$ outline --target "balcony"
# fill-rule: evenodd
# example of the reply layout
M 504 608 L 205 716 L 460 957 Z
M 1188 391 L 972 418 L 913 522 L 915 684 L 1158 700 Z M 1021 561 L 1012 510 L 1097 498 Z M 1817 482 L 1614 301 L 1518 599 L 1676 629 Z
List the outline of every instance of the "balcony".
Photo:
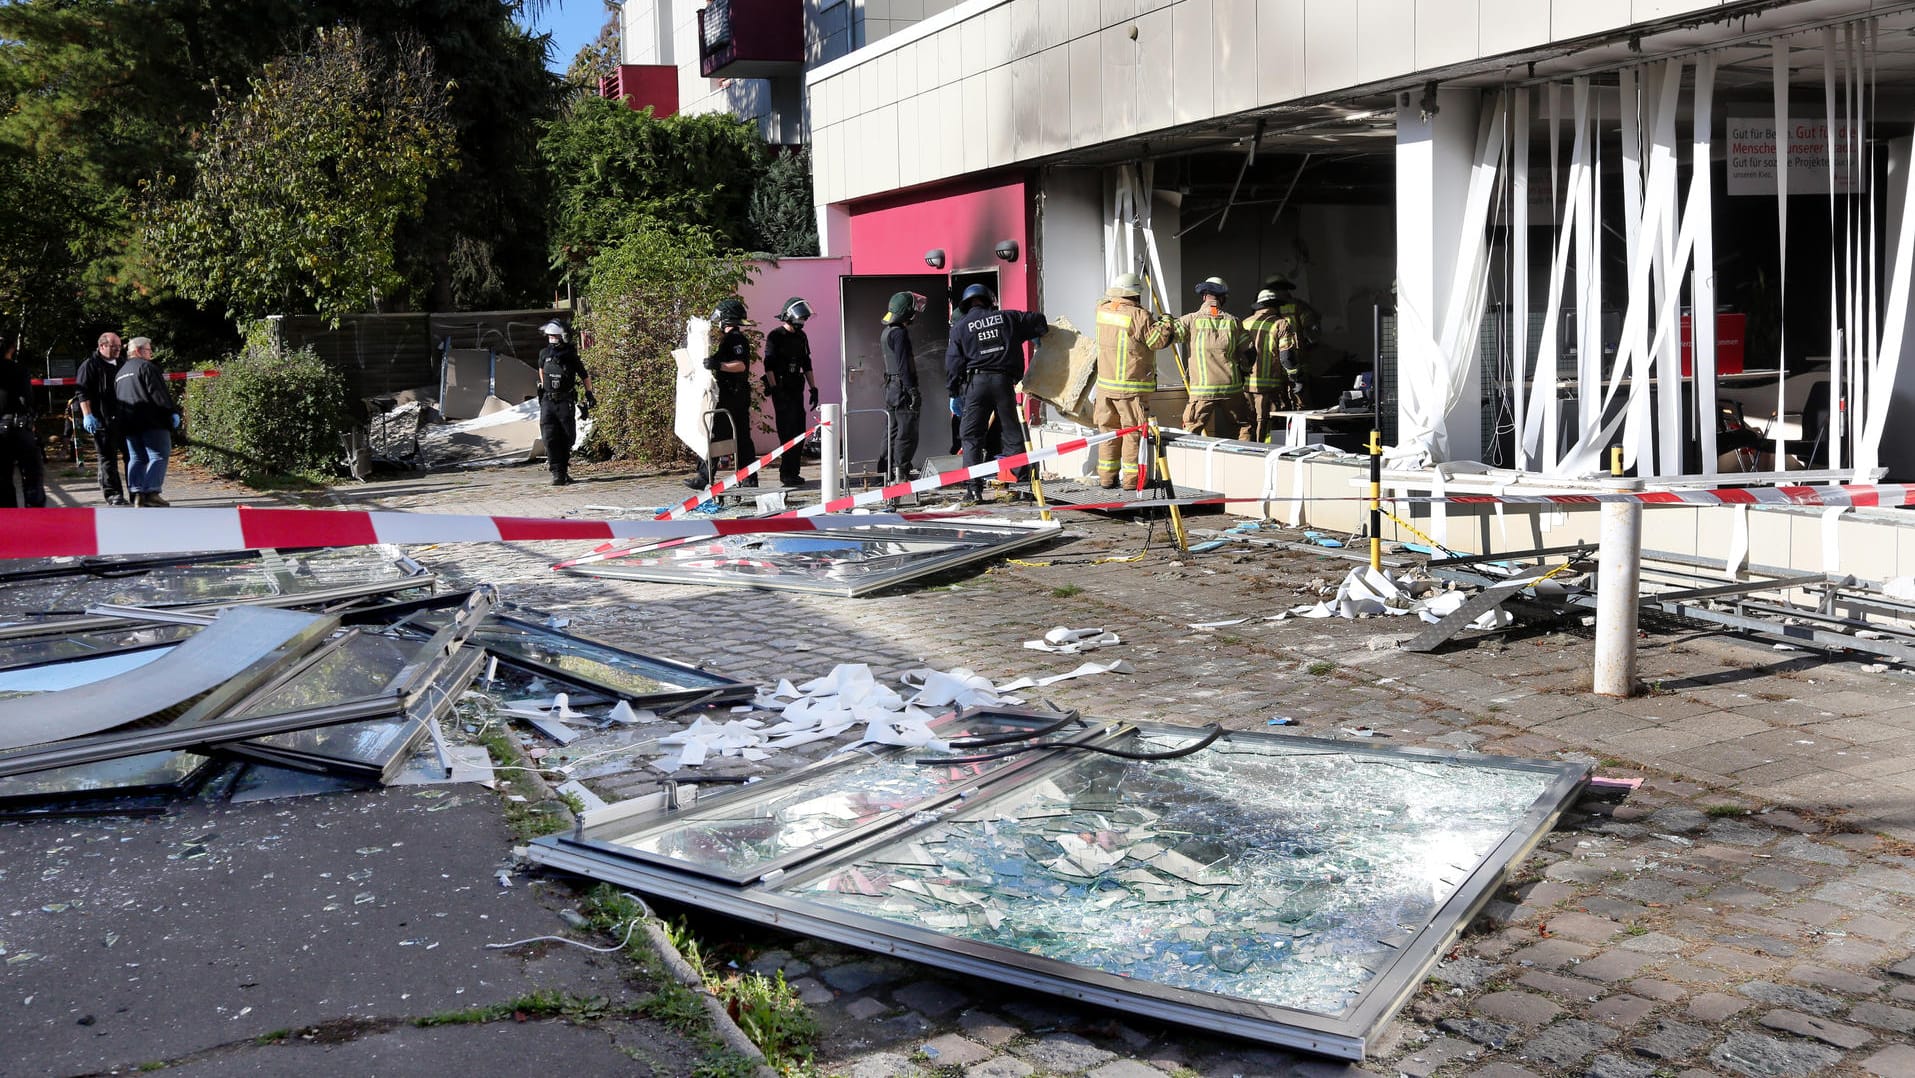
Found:
M 708 78 L 771 78 L 801 74 L 804 64 L 804 0 L 711 0 L 698 14 L 701 74 Z
M 678 72 L 676 67 L 668 65 L 618 65 L 614 74 L 601 78 L 599 89 L 600 96 L 615 100 L 623 100 L 634 110 L 652 109 L 654 116 L 662 119 L 678 112 Z

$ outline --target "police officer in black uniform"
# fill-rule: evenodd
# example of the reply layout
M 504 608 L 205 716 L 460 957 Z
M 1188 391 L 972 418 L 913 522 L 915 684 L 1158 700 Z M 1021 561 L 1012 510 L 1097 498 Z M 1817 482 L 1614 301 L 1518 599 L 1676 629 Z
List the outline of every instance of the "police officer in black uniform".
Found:
M 891 480 L 896 483 L 908 479 L 917 453 L 922 399 L 909 327 L 926 302 L 925 296 L 904 290 L 893 295 L 889 302 L 880 341 L 885 367 L 885 402 L 891 429 L 887 455 Z
M 1013 387 L 1023 376 L 1026 363 L 1023 345 L 1050 332 L 1043 313 L 998 309 L 993 291 L 981 283 L 967 286 L 960 299 L 960 315 L 952 330 L 946 354 L 947 387 L 954 400 L 962 399 L 960 433 L 966 467 L 982 463 L 990 418 L 996 416 L 1004 455 L 1017 456 L 1025 450 Z M 972 479 L 966 486 L 973 501 L 982 498 L 983 479 Z M 1026 471 L 1018 470 L 1020 481 Z
M 711 319 L 721 333 L 716 349 L 705 361 L 705 366 L 713 373 L 717 390 L 717 408 L 724 414 L 714 419 L 711 437 L 715 441 L 733 438 L 736 444 L 734 467 L 744 467 L 757 459 L 750 426 L 751 410 L 750 387 L 751 345 L 743 327 L 751 325 L 743 300 L 735 296 L 720 302 Z M 708 459 L 700 462 L 698 474 L 686 484 L 694 489 L 704 489 L 711 480 Z M 754 488 L 758 483 L 755 474 L 740 485 Z
M 567 342 L 564 327 L 555 320 L 540 327 L 548 342 L 539 355 L 540 385 L 540 430 L 545 443 L 552 486 L 563 486 L 575 482 L 569 474 L 569 463 L 573 446 L 577 438 L 578 392 L 581 385 L 584 391 L 583 403 L 586 413 L 597 404 L 591 388 L 591 379 L 574 346 Z
M 813 375 L 811 352 L 804 325 L 813 312 L 803 298 L 791 297 L 779 312 L 780 325 L 765 335 L 764 385 L 774 407 L 779 444 L 788 442 L 806 432 L 808 411 L 804 401 L 804 390 L 809 386 L 809 408 L 816 409 L 820 397 Z M 789 450 L 779 458 L 781 484 L 790 488 L 801 484 L 802 446 Z
M 77 372 L 78 385 L 74 397 L 82 414 L 80 421 L 86 433 L 92 436 L 98 456 L 98 480 L 106 505 L 128 506 L 123 482 L 127 453 L 125 434 L 116 414 L 117 402 L 115 386 L 124 343 L 118 334 L 108 330 L 99 336 L 96 349 L 80 366 Z
M 0 340 L 0 508 L 16 508 L 14 472 L 19 472 L 21 494 L 26 508 L 44 508 L 46 503 L 43 481 L 43 464 L 35 424 L 35 411 L 31 377 L 25 365 L 17 360 L 14 341 L 9 337 Z

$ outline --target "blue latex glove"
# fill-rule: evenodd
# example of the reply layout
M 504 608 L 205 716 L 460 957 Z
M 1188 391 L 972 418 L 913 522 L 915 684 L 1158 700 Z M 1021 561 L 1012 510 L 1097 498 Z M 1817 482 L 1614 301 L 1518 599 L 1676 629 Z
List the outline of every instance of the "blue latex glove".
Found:
M 183 416 L 179 413 L 172 413 L 172 427 L 176 430 L 180 429 L 183 423 Z
M 950 414 L 954 417 L 960 417 L 962 410 L 961 403 L 959 399 L 955 397 L 951 397 L 948 402 Z
M 86 413 L 83 418 L 83 427 L 88 434 L 99 434 L 103 429 L 103 425 L 99 417 L 90 413 Z

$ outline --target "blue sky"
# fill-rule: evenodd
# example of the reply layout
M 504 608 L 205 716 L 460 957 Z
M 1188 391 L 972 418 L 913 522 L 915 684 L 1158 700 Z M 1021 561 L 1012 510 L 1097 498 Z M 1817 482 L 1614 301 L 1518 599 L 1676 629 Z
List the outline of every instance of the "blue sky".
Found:
M 553 35 L 554 47 L 548 58 L 548 68 L 563 74 L 578 50 L 594 38 L 609 16 L 603 0 L 548 0 L 539 16 L 528 23 L 535 31 L 548 31 Z

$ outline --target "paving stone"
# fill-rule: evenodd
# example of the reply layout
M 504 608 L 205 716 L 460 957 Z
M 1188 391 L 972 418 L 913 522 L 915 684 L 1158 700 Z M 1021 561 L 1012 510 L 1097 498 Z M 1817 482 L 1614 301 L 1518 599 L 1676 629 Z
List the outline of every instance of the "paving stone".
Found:
M 1896 919 L 1870 914 L 1860 914 L 1843 923 L 1842 929 L 1850 934 L 1890 943 L 1903 939 L 1908 935 L 1910 924 L 1904 919 Z
M 1635 1026 L 1658 1005 L 1654 1001 L 1624 993 L 1606 997 L 1591 1005 L 1588 1012 L 1590 1018 L 1618 1028 L 1626 1029 Z
M 1548 921 L 1548 930 L 1552 936 L 1587 943 L 1598 944 L 1608 941 L 1623 930 L 1623 926 L 1607 919 L 1576 912 L 1557 914 Z
M 1562 1008 L 1542 996 L 1527 992 L 1503 991 L 1487 994 L 1471 1002 L 1470 1007 L 1472 1012 L 1492 1020 L 1531 1029 L 1545 1025 L 1561 1013 Z
M 1550 866 L 1544 870 L 1545 877 L 1549 880 L 1558 882 L 1553 902 L 1575 896 L 1576 888 L 1560 886 L 1562 882 L 1593 884 L 1605 882 L 1615 871 L 1614 867 L 1578 860 L 1565 860 Z M 1539 890 L 1548 885 L 1538 885 Z
M 1568 1019 L 1549 1026 L 1531 1037 L 1519 1050 L 1525 1058 L 1544 1060 L 1558 1067 L 1569 1067 L 1612 1043 L 1618 1036 L 1616 1031 L 1605 1026 L 1578 1019 Z
M 1078 1071 L 1093 1068 L 1116 1058 L 1116 1054 L 1098 1047 L 1081 1037 L 1067 1033 L 1051 1033 L 1019 1053 L 1028 1061 L 1045 1070 Z
M 1688 990 L 1680 985 L 1657 979 L 1643 978 L 1630 982 L 1628 988 L 1635 994 L 1660 1002 L 1676 1002 L 1688 996 Z
M 1049 1005 L 1020 1000 L 1002 1005 L 1002 1009 L 1028 1029 L 1045 1029 L 1066 1024 L 1071 1020 L 1070 1016 Z
M 1562 969 L 1590 956 L 1595 953 L 1593 949 L 1584 945 L 1562 940 L 1546 939 L 1523 948 L 1511 954 L 1511 960 L 1520 965 L 1542 967 L 1548 969 Z
M 1499 1049 L 1506 1047 L 1519 1038 L 1519 1030 L 1513 1026 L 1485 1019 L 1472 1017 L 1453 1017 L 1444 1019 L 1437 1024 L 1439 1029 L 1484 1046 Z
M 1502 964 L 1471 957 L 1464 957 L 1452 961 L 1442 962 L 1431 971 L 1430 978 L 1439 982 L 1467 990 L 1473 990 L 1485 984 L 1503 969 Z
M 1740 932 L 1736 933 L 1718 933 L 1713 937 L 1721 942 L 1743 950 L 1751 951 L 1766 956 L 1791 957 L 1799 951 L 1799 945 L 1790 941 L 1756 933 Z M 1716 898 L 1712 894 L 1711 901 Z
M 1752 1005 L 1748 1000 L 1718 992 L 1710 992 L 1696 997 L 1689 1002 L 1688 1013 L 1699 1020 L 1711 1023 L 1718 1023 L 1748 1008 Z
M 912 984 L 893 993 L 893 999 L 927 1016 L 936 1017 L 948 1013 L 967 1001 L 967 996 L 948 985 L 933 981 L 925 981 Z
M 1656 1067 L 1652 1064 L 1611 1054 L 1602 1054 L 1591 1061 L 1584 1074 L 1584 1078 L 1651 1078 L 1656 1072 Z
M 856 993 L 865 991 L 873 987 L 889 983 L 897 979 L 898 973 L 894 969 L 871 962 L 849 962 L 822 970 L 820 976 L 827 983 L 841 992 Z
M 1509 1064 L 1497 1062 L 1465 1073 L 1473 1078 L 1539 1078 L 1535 1072 Z
M 819 1006 L 829 1003 L 836 998 L 836 994 L 816 979 L 806 976 L 788 982 L 788 986 L 804 1002 L 810 1006 Z
M 1606 894 L 1585 895 L 1580 901 L 1580 906 L 1585 912 L 1626 924 L 1643 918 L 1651 914 L 1649 908 L 1639 903 L 1626 900 Z
M 880 1015 L 888 1013 L 892 1008 L 881 1001 L 868 997 L 862 997 L 844 1005 L 844 1012 L 857 1021 L 868 1021 Z
M 1694 957 L 1693 961 L 1733 972 L 1756 975 L 1767 973 L 1779 968 L 1782 964 L 1774 960 L 1726 947 L 1716 946 L 1707 949 Z
M 1775 1006 L 1799 1010 L 1822 1016 L 1833 1016 L 1843 1009 L 1843 1002 L 1820 992 L 1794 986 L 1780 985 L 1765 981 L 1754 981 L 1737 987 L 1737 991 L 1748 998 Z
M 843 1072 L 847 1078 L 899 1078 L 923 1074 L 922 1070 L 906 1056 L 892 1052 L 882 1052 L 860 1057 L 851 1061 Z
M 1915 979 L 1915 957 L 1911 957 L 1887 968 L 1887 972 L 1899 977 L 1910 979 Z
M 1396 1071 L 1414 1078 L 1426 1078 L 1437 1070 L 1458 1059 L 1474 1059 L 1480 1051 L 1477 1046 L 1462 1040 L 1439 1036 L 1417 1047 L 1394 1064 Z
M 1025 1078 L 1035 1073 L 1035 1068 L 1016 1057 L 1000 1055 L 984 1062 L 966 1067 L 964 1071 L 965 1078 Z
M 1833 1065 L 1840 1060 L 1840 1053 L 1828 1047 L 1800 1041 L 1788 1041 L 1739 1030 L 1733 1033 L 1710 1054 L 1710 1061 L 1718 1066 L 1752 1078 L 1801 1078 Z
M 1790 969 L 1786 976 L 1792 982 L 1815 985 L 1848 995 L 1865 996 L 1877 994 L 1887 986 L 1887 982 L 1842 970 L 1816 965 L 1800 965 Z
M 1702 811 L 1685 806 L 1671 806 L 1657 811 L 1650 816 L 1648 821 L 1649 825 L 1662 831 L 1679 833 L 1699 831 L 1709 826 L 1711 818 Z
M 1858 1004 L 1850 1010 L 1848 1017 L 1851 1021 L 1875 1028 L 1902 1033 L 1915 1033 L 1915 1011 L 1872 1001 Z
M 1632 936 L 1620 942 L 1619 947 L 1632 952 L 1651 954 L 1677 954 L 1686 949 L 1688 942 L 1665 933 L 1652 931 L 1638 936 Z
M 1163 1078 L 1163 1072 L 1146 1064 L 1133 1060 L 1117 1060 L 1089 1072 L 1089 1078 Z
M 919 1050 L 933 1066 L 966 1066 L 989 1059 L 995 1054 L 991 1049 L 955 1034 L 945 1034 L 926 1042 Z
M 1845 867 L 1852 863 L 1848 852 L 1805 836 L 1792 836 L 1777 844 L 1774 851 L 1779 859 L 1802 861 L 1839 867 Z
M 1592 995 L 1592 986 L 1586 982 L 1557 974 L 1536 970 L 1526 971 L 1516 982 L 1524 987 L 1577 1001 L 1586 1000 Z
M 1746 883 L 1771 890 L 1792 893 L 1815 881 L 1812 877 L 1804 876 L 1781 867 L 1766 866 L 1747 873 L 1743 878 Z
M 1915 1078 L 1915 1048 L 1908 1045 L 1895 1045 L 1878 1052 L 1860 1061 L 1861 1068 L 1871 1074 L 1886 1078 Z
M 1239 1051 L 1206 1058 L 1191 1067 L 1203 1078 L 1234 1078 L 1238 1076 L 1259 1075 L 1277 1076 L 1283 1075 L 1298 1062 L 1295 1056 L 1275 1051 Z
M 972 1010 L 964 1012 L 958 1019 L 959 1028 L 969 1039 L 993 1046 L 1000 1046 L 1017 1036 L 1018 1030 L 993 1013 Z
M 1291 1078 L 1381 1078 L 1381 1076 L 1355 1065 L 1308 1059 L 1304 1059 L 1293 1066 L 1290 1071 Z
M 1577 965 L 1573 971 L 1579 976 L 1605 983 L 1611 983 L 1634 977 L 1644 969 L 1657 963 L 1658 957 L 1619 950 L 1611 950 Z
M 1639 877 L 1623 882 L 1610 889 L 1612 893 L 1637 902 L 1661 906 L 1675 906 L 1685 902 L 1692 889 L 1667 880 L 1648 877 Z
M 1711 1039 L 1707 1031 L 1695 1026 L 1663 1019 L 1649 1034 L 1630 1042 L 1630 1047 L 1636 1054 L 1650 1058 L 1666 1060 L 1677 1060 L 1687 1057 L 1699 1049 Z
M 1857 938 L 1850 937 L 1833 940 L 1818 950 L 1815 955 L 1820 961 L 1834 965 L 1868 968 L 1877 967 L 1893 953 L 1888 948 Z
M 1873 1034 L 1859 1028 L 1791 1011 L 1777 1009 L 1764 1014 L 1760 1020 L 1762 1026 L 1818 1040 L 1846 1050 L 1856 1048 L 1874 1039 Z

